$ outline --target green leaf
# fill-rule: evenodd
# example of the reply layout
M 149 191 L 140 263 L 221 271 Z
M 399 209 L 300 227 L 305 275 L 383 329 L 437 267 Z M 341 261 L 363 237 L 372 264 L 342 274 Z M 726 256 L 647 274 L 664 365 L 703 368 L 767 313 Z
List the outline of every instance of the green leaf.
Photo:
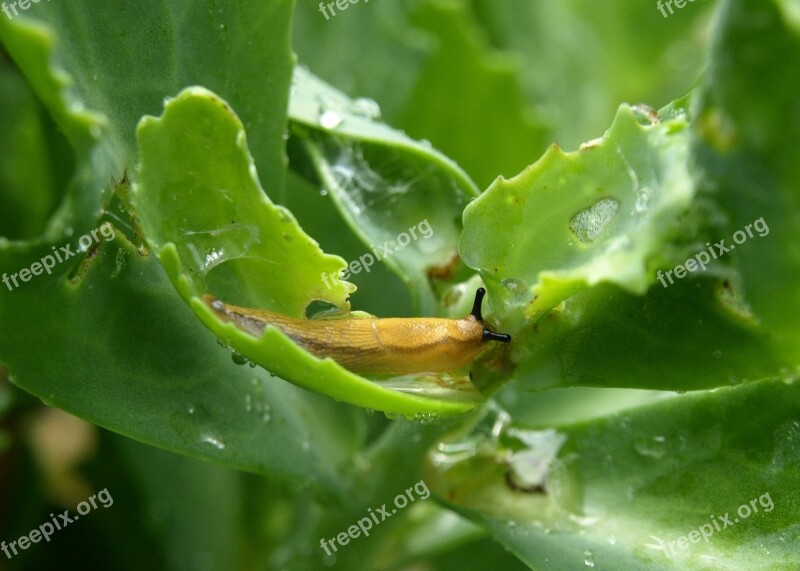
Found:
M 185 90 L 167 104 L 162 118 L 145 117 L 139 127 L 140 165 L 134 199 L 142 228 L 177 289 L 207 327 L 244 356 L 297 385 L 361 406 L 403 415 L 441 415 L 465 413 L 476 407 L 474 390 L 440 389 L 435 380 L 411 379 L 403 384 L 408 395 L 351 373 L 330 359 L 319 359 L 305 352 L 279 330 L 269 326 L 259 339 L 219 320 L 213 310 L 198 297 L 209 292 L 226 302 L 274 311 L 302 319 L 309 303 L 318 300 L 343 307 L 347 290 L 339 284 L 327 290 L 320 274 L 335 274 L 344 264 L 336 258 L 322 253 L 315 242 L 305 235 L 287 211 L 272 204 L 263 193 L 249 155 L 242 124 L 227 104 L 208 91 L 198 87 Z
M 492 294 L 493 306 L 503 329 L 514 334 L 511 359 L 517 366 L 514 376 L 530 389 L 577 385 L 682 390 L 705 388 L 764 378 L 794 365 L 794 360 L 748 310 L 729 267 L 708 252 L 706 216 L 695 199 L 695 183 L 689 172 L 689 145 L 685 101 L 678 101 L 665 110 L 662 119 L 649 127 L 636 120 L 645 110 L 623 106 L 607 135 L 569 154 L 554 147 L 534 165 L 510 181 L 500 180 L 466 209 L 461 251 L 467 264 L 480 270 Z M 689 266 L 688 258 L 692 260 L 695 274 L 680 280 L 673 266 Z M 513 231 L 513 243 L 493 230 L 501 225 Z
M 657 280 L 650 266 L 671 238 L 684 229 L 679 218 L 691 204 L 695 189 L 687 169 L 688 147 L 685 118 L 670 120 L 647 126 L 640 124 L 635 109 L 622 105 L 614 123 L 602 140 L 589 143 L 577 152 L 565 153 L 555 145 L 536 163 L 511 180 L 500 179 L 464 211 L 465 228 L 460 247 L 465 263 L 481 271 L 488 286 L 499 292 L 506 288 L 514 294 L 514 309 L 535 320 L 575 292 L 602 282 L 614 283 L 634 293 L 641 294 Z M 512 245 L 505 234 L 494 231 L 501 226 L 515 236 Z
M 723 282 L 704 277 L 663 288 L 657 284 L 643 296 L 637 296 L 612 285 L 601 285 L 580 292 L 568 299 L 558 311 L 551 312 L 536 325 L 516 335 L 515 341 L 525 346 L 518 350 L 518 366 L 514 375 L 525 389 L 541 390 L 553 386 L 588 386 L 672 390 L 693 390 L 757 380 L 790 368 L 795 361 L 782 351 L 774 337 L 738 311 L 730 301 L 730 291 Z
M 425 1 L 412 14 L 412 22 L 433 36 L 435 49 L 414 83 L 414 87 L 398 119 L 398 124 L 409 131 L 412 136 L 425 137 L 464 167 L 483 189 L 499 176 L 515 174 L 542 152 L 550 139 L 539 113 L 525 99 L 520 80 L 521 68 L 513 57 L 490 48 L 466 2 Z
M 443 503 L 489 527 L 493 534 L 533 569 L 591 567 L 621 569 L 705 569 L 711 560 L 715 566 L 741 569 L 790 568 L 796 557 L 790 538 L 798 532 L 797 511 L 800 507 L 796 490 L 800 480 L 795 442 L 800 432 L 795 412 L 800 404 L 800 385 L 774 381 L 763 382 L 666 398 L 653 404 L 631 408 L 606 417 L 553 429 L 534 429 L 514 423 L 502 409 L 491 410 L 471 428 L 445 438 L 430 455 L 424 479 Z M 708 542 L 690 533 L 701 528 L 710 536 Z M 725 515 L 731 524 L 723 530 Z
M 0 347 L 11 381 L 47 402 L 101 426 L 163 448 L 249 470 L 313 480 L 327 487 L 337 487 L 337 472 L 352 448 L 360 443 L 357 420 L 350 411 L 270 377 L 266 372 L 232 363 L 230 350 L 222 348 L 178 297 L 154 256 L 141 257 L 119 233 L 114 241 L 104 242 L 80 278 L 72 281 L 66 275 L 40 276 L 14 292 L 6 292 L 0 310 L 0 323 L 14 325 L 14 333 L 0 335 Z M 37 260 L 51 251 L 40 247 L 29 255 Z M 7 268 L 9 262 L 0 255 L 0 267 Z
M 331 84 L 354 98 L 367 97 L 379 102 L 383 117 L 388 123 L 396 125 L 397 116 L 405 105 L 421 67 L 430 56 L 431 40 L 425 33 L 411 26 L 409 10 L 406 3 L 360 0 L 353 5 L 345 4 L 345 12 L 334 5 L 334 16 L 326 6 L 324 14 L 317 3 L 299 2 L 295 5 L 293 31 L 293 47 L 301 63 L 313 71 L 314 75 Z
M 142 114 L 158 112 L 164 98 L 188 85 L 201 84 L 221 94 L 236 107 L 252 134 L 251 145 L 256 164 L 275 190 L 281 190 L 285 171 L 282 133 L 285 129 L 285 118 L 280 111 L 286 108 L 289 92 L 280 87 L 287 85 L 291 76 L 292 56 L 288 46 L 292 2 L 288 0 L 271 0 L 252 7 L 236 2 L 213 9 L 191 0 L 149 2 L 145 11 L 140 2 L 131 0 L 99 5 L 88 0 L 35 6 L 24 16 L 0 25 L 0 34 L 10 53 L 73 142 L 81 136 L 55 101 L 64 93 L 74 107 L 99 111 L 105 118 L 107 145 L 114 153 L 106 157 L 130 169 L 136 162 L 135 128 Z M 53 80 L 43 73 L 45 59 L 34 35 L 57 49 L 60 72 Z M 26 19 L 35 18 L 47 24 L 45 28 Z
M 56 265 L 51 275 L 38 275 L 14 288 L 0 287 L 0 356 L 13 383 L 48 402 L 99 425 L 153 445 L 240 468 L 314 481 L 329 489 L 339 488 L 338 473 L 351 449 L 360 445 L 361 425 L 354 411 L 271 378 L 266 372 L 236 365 L 180 299 L 155 257 L 144 257 L 118 228 L 111 240 L 96 238 L 100 246 Z M 136 163 L 134 126 L 144 112 L 159 109 L 163 97 L 194 81 L 218 87 L 236 101 L 254 132 L 255 159 L 279 192 L 284 171 L 283 136 L 292 61 L 287 42 L 290 2 L 277 1 L 247 8 L 232 6 L 210 14 L 206 6 L 188 2 L 154 5 L 147 12 L 134 2 L 103 6 L 70 3 L 33 6 L 30 17 L 47 19 L 47 26 L 27 18 L 0 19 L 0 39 L 73 148 L 78 166 L 70 186 L 43 236 L 34 242 L 0 242 L 0 275 L 18 273 L 67 244 L 75 253 L 79 237 L 100 225 L 103 207 L 111 200 L 115 179 Z M 226 36 L 233 32 L 254 39 L 249 45 Z M 206 49 L 210 37 L 219 39 L 218 49 Z M 261 81 L 269 81 L 273 87 L 265 96 Z M 143 54 L 132 46 L 149 46 Z
M 737 1 L 724 3 L 719 30 L 715 39 L 708 76 L 700 91 L 694 150 L 700 170 L 703 196 L 723 212 L 716 219 L 718 236 L 732 236 L 727 245 L 736 250 L 725 254 L 740 276 L 736 283 L 753 314 L 797 363 L 800 352 L 800 224 L 800 167 L 796 142 L 800 136 L 800 126 L 795 118 L 800 110 L 794 84 L 800 77 L 800 30 L 796 3 Z
M 674 5 L 663 15 L 656 2 L 620 2 L 606 4 L 600 11 L 592 0 L 564 0 L 559 2 L 471 0 L 476 18 L 493 44 L 518 60 L 520 80 L 527 101 L 549 132 L 549 140 L 556 141 L 564 148 L 574 148 L 606 128 L 620 102 L 643 103 L 658 108 L 683 95 L 693 88 L 702 69 L 708 36 L 707 28 L 713 2 L 689 2 L 679 11 Z
M 480 28 L 481 20 L 474 18 L 468 2 L 423 0 L 405 3 L 357 4 L 327 20 L 315 4 L 298 3 L 293 43 L 300 59 L 317 75 L 354 97 L 369 97 L 379 102 L 385 121 L 408 132 L 412 137 L 428 140 L 464 168 L 480 187 L 484 187 L 499 175 L 517 172 L 543 151 L 548 140 L 542 128 L 540 114 L 524 100 L 519 77 L 521 71 L 516 59 L 492 49 Z M 362 45 L 369 45 L 371 50 L 363 50 Z M 328 56 L 334 49 L 337 57 Z M 359 66 L 351 65 L 356 58 Z
M 479 193 L 475 185 L 457 165 L 440 153 L 377 121 L 378 113 L 375 102 L 363 100 L 352 101 L 302 68 L 297 68 L 290 111 L 295 133 L 322 183 L 346 221 L 367 247 L 364 257 L 351 261 L 350 271 L 355 273 L 368 268 L 369 260 L 383 262 L 410 286 L 414 301 L 422 314 L 441 312 L 430 274 L 437 268 L 447 268 L 452 264 L 461 230 L 460 215 L 467 202 Z
M 40 234 L 53 210 L 58 199 L 53 161 L 47 138 L 55 134 L 48 131 L 41 109 L 23 78 L 4 60 L 0 51 L 0 123 L 3 127 L 0 137 L 0 224 L 0 236 L 13 239 L 31 238 Z

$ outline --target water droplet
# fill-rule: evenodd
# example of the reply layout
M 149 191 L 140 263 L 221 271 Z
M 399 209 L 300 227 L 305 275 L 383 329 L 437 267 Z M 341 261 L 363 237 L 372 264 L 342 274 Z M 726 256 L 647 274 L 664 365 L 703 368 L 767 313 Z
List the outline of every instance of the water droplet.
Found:
M 217 338 L 216 340 L 218 345 L 223 348 L 227 348 L 228 346 L 226 342 L 226 341 L 221 338 Z
M 513 298 L 524 296 L 527 290 L 526 284 L 523 280 L 516 278 L 509 278 L 505 279 L 501 282 L 501 286 L 506 289 L 509 295 Z
M 231 354 L 232 361 L 236 364 L 239 365 L 244 365 L 248 363 L 249 362 L 247 358 L 241 354 L 235 351 L 234 350 Z
M 580 211 L 573 216 L 569 224 L 569 228 L 578 239 L 584 243 L 588 243 L 592 242 L 598 238 L 616 213 L 619 207 L 619 202 L 611 198 L 604 198 L 597 201 L 590 207 Z
M 635 203 L 634 207 L 636 212 L 639 213 L 644 212 L 647 208 L 650 199 L 652 194 L 651 188 L 647 186 L 642 186 L 639 190 L 636 195 Z
M 328 191 L 326 188 L 322 188 L 320 191 L 320 195 L 323 196 L 327 196 L 329 192 Z
M 210 435 L 206 434 L 201 436 L 200 441 L 211 445 L 220 450 L 225 449 L 225 444 L 218 439 Z
M 449 466 L 462 461 L 467 460 L 475 456 L 477 452 L 477 441 L 468 439 L 456 442 L 441 442 L 437 444 L 436 450 L 431 456 L 432 463 L 436 466 Z
M 660 117 L 658 112 L 653 108 L 643 104 L 636 104 L 631 107 L 634 115 L 639 122 L 646 125 L 648 124 L 653 125 L 660 122 Z
M 376 120 L 380 119 L 381 111 L 378 103 L 371 99 L 367 98 L 359 98 L 354 101 L 354 106 L 353 111 L 358 115 L 371 120 Z
M 343 118 L 340 114 L 335 111 L 331 110 L 322 111 L 319 117 L 319 125 L 325 129 L 330 130 L 335 128 L 341 124 L 343 120 Z
M 660 459 L 665 455 L 667 447 L 666 446 L 666 438 L 663 436 L 658 435 L 658 436 L 638 438 L 634 443 L 634 448 L 639 455 Z
M 438 422 L 439 418 L 439 412 L 433 411 L 424 415 L 419 419 L 420 423 L 424 425 L 427 424 L 434 424 Z
M 268 401 L 265 386 L 262 380 L 255 378 L 251 379 L 252 391 L 247 394 L 245 398 L 245 407 L 246 411 L 260 416 L 262 422 L 267 423 L 271 417 L 271 406 Z
M 800 369 L 794 372 L 793 372 L 788 368 L 781 368 L 779 372 L 782 381 L 786 384 L 793 384 L 797 378 L 798 373 L 800 373 Z
M 585 549 L 583 553 L 585 558 L 584 563 L 586 567 L 594 568 L 595 566 L 595 561 L 592 553 L 589 549 Z
M 187 408 L 187 411 L 189 415 L 193 415 L 195 412 L 195 407 L 193 404 L 189 404 Z
M 217 249 L 213 249 L 207 253 L 204 259 L 204 266 L 203 268 L 206 272 L 214 267 L 220 263 L 224 258 L 224 249 L 215 250 Z
M 722 355 L 722 351 L 719 349 L 717 349 L 713 351 L 712 356 L 715 358 L 720 358 Z

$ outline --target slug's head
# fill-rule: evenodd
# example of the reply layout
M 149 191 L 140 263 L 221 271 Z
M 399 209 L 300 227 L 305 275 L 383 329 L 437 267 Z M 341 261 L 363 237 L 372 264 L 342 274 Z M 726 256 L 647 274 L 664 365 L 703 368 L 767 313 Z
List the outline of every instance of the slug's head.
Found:
M 485 288 L 478 288 L 476 291 L 475 298 L 472 310 L 470 314 L 476 320 L 483 325 L 483 341 L 487 341 L 491 340 L 506 343 L 511 342 L 511 337 L 509 334 L 497 333 L 487 328 L 483 323 L 482 312 L 481 314 L 482 301 L 486 293 Z

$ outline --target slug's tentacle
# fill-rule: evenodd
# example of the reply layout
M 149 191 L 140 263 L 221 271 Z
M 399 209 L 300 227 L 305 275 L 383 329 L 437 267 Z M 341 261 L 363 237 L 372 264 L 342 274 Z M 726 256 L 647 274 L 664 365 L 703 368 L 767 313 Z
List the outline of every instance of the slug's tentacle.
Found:
M 472 310 L 470 314 L 472 316 L 479 322 L 482 324 L 483 320 L 481 312 L 483 298 L 484 298 L 486 291 L 483 287 L 477 289 Z M 492 340 L 507 343 L 511 342 L 511 337 L 509 334 L 497 333 L 485 327 L 483 328 L 483 340 L 488 341 Z

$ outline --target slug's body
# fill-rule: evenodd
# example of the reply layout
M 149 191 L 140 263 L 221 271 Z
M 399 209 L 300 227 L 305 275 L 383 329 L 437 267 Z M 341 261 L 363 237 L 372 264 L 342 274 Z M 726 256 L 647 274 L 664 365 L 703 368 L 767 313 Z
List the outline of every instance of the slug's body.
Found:
M 485 290 L 481 287 L 476 291 L 475 304 L 471 314 L 461 319 L 425 318 L 385 318 L 301 320 L 264 310 L 251 309 L 227 304 L 207 295 L 203 298 L 222 320 L 236 324 L 241 330 L 259 337 L 268 325 L 276 327 L 309 352 L 320 358 L 330 357 L 352 372 L 378 374 L 402 374 L 453 371 L 467 366 L 490 340 L 509 342 L 511 336 L 492 332 L 483 325 L 480 309 Z

